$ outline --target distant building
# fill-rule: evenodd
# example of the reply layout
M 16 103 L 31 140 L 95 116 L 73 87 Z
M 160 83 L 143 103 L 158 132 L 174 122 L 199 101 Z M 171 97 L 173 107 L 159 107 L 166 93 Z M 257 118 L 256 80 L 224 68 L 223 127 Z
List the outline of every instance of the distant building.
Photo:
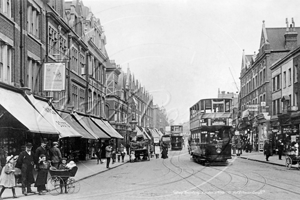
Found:
M 222 91 L 218 91 L 218 98 L 231 98 L 232 100 L 232 102 L 231 109 L 233 122 L 232 123 L 234 127 L 238 124 L 238 104 L 239 98 L 238 100 L 239 95 L 238 93 Z
M 169 125 L 167 116 L 166 111 L 165 109 L 160 107 L 157 105 L 156 104 L 153 108 L 153 128 L 157 128 L 159 130 L 163 133 L 165 132 L 165 127 Z

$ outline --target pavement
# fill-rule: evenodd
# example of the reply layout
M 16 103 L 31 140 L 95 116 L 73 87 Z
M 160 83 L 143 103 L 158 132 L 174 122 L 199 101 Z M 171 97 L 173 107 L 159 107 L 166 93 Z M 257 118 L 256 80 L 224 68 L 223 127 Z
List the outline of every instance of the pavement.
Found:
M 102 159 L 103 163 L 101 164 L 97 164 L 97 159 L 92 159 L 85 161 L 80 161 L 75 164 L 78 166 L 78 170 L 74 178 L 77 181 L 83 180 L 98 174 L 103 173 L 109 170 L 113 170 L 118 167 L 125 164 L 129 161 L 129 157 L 130 156 L 126 155 L 124 161 L 124 162 L 116 160 L 116 161 L 113 165 L 111 161 L 110 164 L 109 169 L 106 168 L 106 159 Z M 19 183 L 16 187 L 16 193 L 17 197 L 19 197 L 23 199 L 30 199 L 31 194 L 25 197 L 22 193 L 20 184 Z M 4 199 L 11 199 L 12 197 L 12 193 L 11 189 L 7 188 L 2 195 L 3 200 Z M 34 188 L 34 183 L 31 188 L 32 188 L 32 190 L 36 192 L 37 190 L 35 186 Z M 50 175 L 47 176 L 50 177 Z
M 283 166 L 286 167 L 286 160 L 287 156 L 283 155 L 281 160 L 280 161 L 278 155 L 274 155 L 269 157 L 268 161 L 266 161 L 266 158 L 263 152 L 254 152 L 248 153 L 243 151 L 243 153 L 239 156 L 238 157 L 242 159 L 245 159 L 258 162 L 265 163 L 273 165 Z M 298 167 L 297 163 L 296 165 L 292 165 L 291 169 L 292 168 L 296 168 Z

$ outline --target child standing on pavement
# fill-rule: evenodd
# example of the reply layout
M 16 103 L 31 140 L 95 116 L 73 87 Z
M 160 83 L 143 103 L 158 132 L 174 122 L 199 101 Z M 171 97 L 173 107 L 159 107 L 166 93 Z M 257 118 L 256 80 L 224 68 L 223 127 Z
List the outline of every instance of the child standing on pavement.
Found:
M 38 167 L 38 172 L 35 184 L 35 187 L 37 187 L 38 194 L 40 195 L 44 194 L 43 191 L 46 191 L 47 177 L 50 166 L 50 162 L 48 161 L 46 161 L 46 155 L 42 154 L 41 154 L 39 158 Z
M 14 171 L 15 162 L 12 155 L 6 158 L 6 163 L 2 170 L 2 172 L 0 178 L 0 184 L 2 187 L 1 191 L 0 192 L 0 200 L 2 200 L 2 197 L 1 197 L 3 193 L 6 188 L 12 188 L 13 198 L 17 198 L 15 191 L 15 184 L 16 186 L 15 180 Z

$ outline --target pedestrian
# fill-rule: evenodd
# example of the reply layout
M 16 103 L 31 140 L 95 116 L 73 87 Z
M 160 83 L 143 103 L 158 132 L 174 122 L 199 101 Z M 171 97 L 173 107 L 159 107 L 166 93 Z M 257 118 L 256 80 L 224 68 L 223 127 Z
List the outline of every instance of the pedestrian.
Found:
M 128 142 L 126 145 L 126 149 L 127 155 L 130 155 L 130 144 Z
M 124 162 L 125 152 L 125 148 L 123 144 L 120 144 L 119 152 L 121 156 L 122 160 L 122 162 Z
M 114 143 L 112 141 L 112 157 L 111 155 L 112 161 L 112 163 L 113 165 L 116 161 L 116 147 Z
M 108 147 L 107 145 L 105 149 L 106 151 L 106 158 L 107 160 L 106 167 L 109 168 L 110 160 L 111 160 L 112 152 L 113 149 L 110 143 L 109 142 Z
M 269 141 L 267 140 L 266 139 L 264 146 L 264 153 L 266 157 L 266 161 L 269 161 L 269 158 L 271 154 L 270 149 Z
M 43 155 L 40 155 L 37 167 L 38 172 L 35 184 L 34 186 L 37 187 L 38 194 L 41 195 L 45 193 L 43 193 L 44 191 L 46 192 L 47 177 L 50 166 L 50 161 L 48 161 L 46 160 L 46 156 L 42 154 Z
M 31 190 L 31 184 L 35 182 L 34 179 L 33 173 L 34 165 L 34 155 L 31 149 L 32 149 L 32 143 L 27 143 L 25 146 L 25 151 L 22 151 L 19 156 L 17 161 L 16 166 L 17 168 L 21 169 L 22 185 L 22 192 L 26 197 L 28 193 L 36 193 Z
M 281 139 L 280 141 L 279 139 L 278 144 L 278 152 L 279 160 L 282 160 L 282 156 L 284 145 Z
M 35 154 L 35 162 L 37 166 L 39 159 L 40 155 L 42 155 L 42 154 L 46 156 L 46 160 L 49 160 L 50 159 L 49 154 L 47 148 L 47 142 L 45 138 L 41 143 L 40 147 L 37 148 Z
M 57 147 L 59 146 L 58 142 L 53 142 L 53 146 L 50 150 L 51 158 L 51 163 L 53 167 L 58 168 L 59 164 L 61 161 L 62 157 L 60 149 Z
M 161 158 L 165 159 L 168 158 L 168 144 L 167 144 L 163 142 L 162 145 L 162 154 Z
M 2 169 L 6 164 L 7 153 L 4 149 L 2 145 L 0 147 L 0 175 L 2 170 Z
M 154 148 L 155 156 L 156 154 L 156 159 L 160 158 L 159 157 L 160 151 L 160 147 L 157 143 Z
M 2 170 L 2 172 L 0 178 L 0 184 L 2 187 L 0 193 L 0 200 L 2 200 L 2 197 L 1 197 L 3 193 L 6 188 L 11 188 L 12 190 L 13 198 L 17 198 L 15 191 L 15 185 L 16 185 L 14 172 L 15 164 L 14 156 L 13 155 L 6 157 L 6 163 Z
M 102 144 L 100 141 L 98 146 L 97 144 L 96 152 L 97 160 L 97 164 L 99 164 L 99 161 L 101 165 L 103 163 L 101 159 L 102 149 L 103 144 Z
M 249 147 L 248 147 L 250 154 L 252 151 L 252 144 L 253 143 L 249 142 Z
M 240 137 L 239 139 L 238 137 L 236 146 L 238 151 L 237 154 L 237 156 L 240 156 L 242 153 L 242 145 Z

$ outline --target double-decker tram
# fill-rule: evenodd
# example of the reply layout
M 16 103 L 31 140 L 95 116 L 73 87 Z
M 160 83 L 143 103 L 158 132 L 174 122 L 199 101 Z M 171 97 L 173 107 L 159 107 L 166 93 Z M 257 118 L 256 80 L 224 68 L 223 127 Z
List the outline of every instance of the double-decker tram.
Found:
M 231 111 L 232 99 L 228 98 L 212 98 L 208 99 L 202 99 L 190 108 L 190 126 L 191 136 L 189 140 L 189 151 L 194 161 L 200 163 L 204 164 L 208 164 L 212 162 L 225 162 L 229 159 L 231 159 L 231 138 L 234 132 L 232 125 L 232 115 Z
M 183 140 L 183 126 L 181 125 L 171 125 L 171 150 L 182 150 Z

